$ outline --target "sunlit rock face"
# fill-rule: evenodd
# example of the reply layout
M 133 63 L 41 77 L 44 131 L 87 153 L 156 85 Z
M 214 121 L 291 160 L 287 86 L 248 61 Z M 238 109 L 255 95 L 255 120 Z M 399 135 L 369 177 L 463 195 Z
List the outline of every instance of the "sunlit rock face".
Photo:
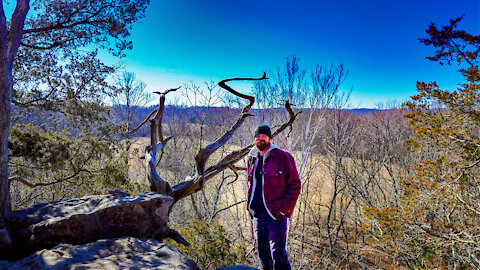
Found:
M 1 260 L 9 260 L 21 258 L 41 249 L 48 249 L 60 244 L 67 243 L 73 245 L 79 245 L 94 242 L 100 239 L 109 239 L 127 236 L 160 240 L 164 239 L 164 230 L 168 220 L 168 210 L 173 203 L 173 198 L 155 193 L 147 193 L 139 195 L 131 196 L 127 194 L 88 196 L 81 198 L 35 205 L 26 209 L 9 213 L 8 219 L 10 235 L 13 243 L 11 252 L 0 254 Z
M 37 270 L 50 269 L 159 269 L 163 270 L 178 269 L 199 269 L 195 263 L 167 244 L 154 240 L 129 237 L 100 240 L 91 243 L 75 246 L 68 244 L 61 244 L 49 250 L 45 249 L 34 253 L 29 256 L 14 262 L 4 261 L 0 261 L 0 269 L 33 269 Z

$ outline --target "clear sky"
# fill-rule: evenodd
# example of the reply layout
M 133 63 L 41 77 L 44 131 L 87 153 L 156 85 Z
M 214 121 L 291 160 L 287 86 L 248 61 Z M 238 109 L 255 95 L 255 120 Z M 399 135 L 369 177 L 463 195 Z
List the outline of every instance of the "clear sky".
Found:
M 425 32 L 431 21 L 440 26 L 448 24 L 450 19 L 466 14 L 460 25 L 473 34 L 480 35 L 480 0 L 398 0 L 394 1 L 378 0 L 299 0 L 295 1 L 209 0 L 196 1 L 192 0 L 158 1 L 152 0 L 144 20 L 136 25 L 133 32 L 134 49 L 129 52 L 125 60 L 125 69 L 137 73 L 137 78 L 147 83 L 147 90 L 152 91 L 178 86 L 189 81 L 219 80 L 224 78 L 246 76 L 260 76 L 264 70 L 283 66 L 287 57 L 293 54 L 300 58 L 300 64 L 307 68 L 317 64 L 343 64 L 350 72 L 344 84 L 345 89 L 353 88 L 350 102 L 352 107 L 374 107 L 378 102 L 404 101 L 416 93 L 416 80 L 439 82 L 440 87 L 454 89 L 461 78 L 454 68 L 442 67 L 424 58 L 433 54 L 434 50 L 418 42 L 418 38 L 428 36 Z M 249 91 L 249 85 L 240 85 L 244 92 Z
M 375 107 L 376 103 L 394 101 L 403 102 L 416 93 L 415 85 L 417 80 L 436 81 L 441 88 L 454 89 L 461 78 L 454 68 L 442 67 L 424 58 L 433 54 L 434 49 L 417 42 L 420 37 L 427 37 L 425 32 L 431 21 L 440 26 L 448 24 L 449 20 L 466 14 L 459 26 L 476 35 L 480 35 L 480 0 L 300 0 L 293 1 L 249 0 L 176 0 L 170 1 L 152 0 L 145 18 L 134 26 L 132 37 L 134 48 L 124 59 L 126 70 L 136 73 L 137 78 L 145 82 L 149 92 L 180 86 L 191 80 L 198 82 L 245 76 L 250 77 L 261 76 L 263 71 L 285 65 L 285 58 L 293 54 L 300 58 L 300 64 L 307 69 L 317 64 L 335 65 L 342 64 L 349 70 L 349 75 L 343 86 L 346 90 L 352 88 L 351 107 Z M 239 84 L 243 92 L 248 92 L 251 85 Z M 105 61 L 111 63 L 119 61 L 103 54 Z

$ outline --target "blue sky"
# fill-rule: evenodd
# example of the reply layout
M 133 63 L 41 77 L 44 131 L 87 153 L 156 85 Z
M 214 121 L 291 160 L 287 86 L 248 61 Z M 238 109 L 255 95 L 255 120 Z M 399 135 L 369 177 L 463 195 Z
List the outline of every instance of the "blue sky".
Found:
M 295 1 L 209 0 L 178 0 L 172 1 L 152 0 L 144 19 L 133 27 L 132 37 L 134 47 L 123 60 L 126 70 L 136 73 L 138 79 L 147 83 L 147 91 L 156 91 L 179 86 L 190 81 L 198 83 L 232 77 L 258 77 L 265 70 L 283 66 L 287 57 L 293 54 L 300 58 L 300 63 L 306 70 L 317 64 L 335 65 L 342 64 L 349 70 L 349 76 L 343 85 L 345 89 L 353 88 L 350 103 L 352 107 L 375 107 L 376 103 L 394 101 L 403 102 L 416 93 L 415 85 L 417 80 L 436 81 L 441 88 L 454 89 L 461 79 L 455 67 L 442 67 L 425 59 L 426 56 L 432 55 L 434 50 L 418 42 L 419 37 L 427 37 L 425 32 L 431 21 L 440 26 L 448 23 L 450 19 L 466 14 L 460 26 L 473 34 L 480 35 L 480 0 L 399 0 L 395 1 L 377 0 L 299 0 Z M 103 53 L 104 61 L 114 63 L 120 61 Z M 250 84 L 237 84 L 244 93 L 250 90 Z
M 350 102 L 352 107 L 375 107 L 376 103 L 403 102 L 416 93 L 415 85 L 417 80 L 428 81 L 436 80 L 441 88 L 454 89 L 461 79 L 455 68 L 443 67 L 424 58 L 433 54 L 433 49 L 419 43 L 418 38 L 427 36 L 425 32 L 431 21 L 441 25 L 448 24 L 450 19 L 465 14 L 465 18 L 460 25 L 473 34 L 480 34 L 480 0 L 399 0 L 395 1 L 375 0 L 262 1 L 241 0 L 217 1 L 206 0 L 202 1 L 185 0 L 167 1 L 151 1 L 145 18 L 133 29 L 134 48 L 124 60 L 126 69 L 136 73 L 138 78 L 147 83 L 147 90 L 152 91 L 178 86 L 191 80 L 197 82 L 244 76 L 259 76 L 265 70 L 283 66 L 287 57 L 293 54 L 300 58 L 301 65 L 307 69 L 317 64 L 337 65 L 342 63 L 349 71 L 349 75 L 343 86 L 347 89 L 353 88 Z M 238 84 L 244 92 L 249 91 L 250 85 Z

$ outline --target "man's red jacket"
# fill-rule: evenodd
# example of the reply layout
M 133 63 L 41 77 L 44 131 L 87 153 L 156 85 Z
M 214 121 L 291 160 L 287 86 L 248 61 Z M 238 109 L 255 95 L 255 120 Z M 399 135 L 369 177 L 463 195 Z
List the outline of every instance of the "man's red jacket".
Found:
M 263 187 L 262 198 L 268 213 L 272 218 L 277 219 L 281 217 L 280 211 L 290 217 L 291 217 L 301 189 L 301 182 L 295 164 L 293 157 L 287 152 L 271 144 L 264 156 L 263 175 L 262 184 L 258 187 Z M 254 171 L 257 162 L 257 158 L 259 151 L 255 145 L 250 152 L 247 167 L 248 187 L 247 208 L 252 215 L 254 214 L 251 208 L 251 204 L 253 197 L 252 187 L 256 186 L 257 180 L 254 175 Z

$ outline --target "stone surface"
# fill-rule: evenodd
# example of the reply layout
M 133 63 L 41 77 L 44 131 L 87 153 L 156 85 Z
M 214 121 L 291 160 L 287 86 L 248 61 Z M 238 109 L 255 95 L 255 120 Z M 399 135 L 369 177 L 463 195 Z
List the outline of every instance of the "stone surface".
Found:
M 50 269 L 155 269 L 165 270 L 176 269 L 199 269 L 197 265 L 191 260 L 165 243 L 150 239 L 144 239 L 128 237 L 121 238 L 102 240 L 82 245 L 75 246 L 68 244 L 61 244 L 49 250 L 44 250 L 38 251 L 29 256 L 14 262 L 4 261 L 0 261 L 0 269 L 33 269 L 37 270 Z
M 168 220 L 168 210 L 173 203 L 173 198 L 155 193 L 147 193 L 133 196 L 123 195 L 104 195 L 90 196 L 76 199 L 39 204 L 23 210 L 10 212 L 8 217 L 10 236 L 13 243 L 11 254 L 0 253 L 0 259 L 13 259 L 20 258 L 38 250 L 51 248 L 58 244 L 67 243 L 75 245 L 88 243 L 101 239 L 108 239 L 128 236 L 144 238 L 163 239 L 164 228 Z

